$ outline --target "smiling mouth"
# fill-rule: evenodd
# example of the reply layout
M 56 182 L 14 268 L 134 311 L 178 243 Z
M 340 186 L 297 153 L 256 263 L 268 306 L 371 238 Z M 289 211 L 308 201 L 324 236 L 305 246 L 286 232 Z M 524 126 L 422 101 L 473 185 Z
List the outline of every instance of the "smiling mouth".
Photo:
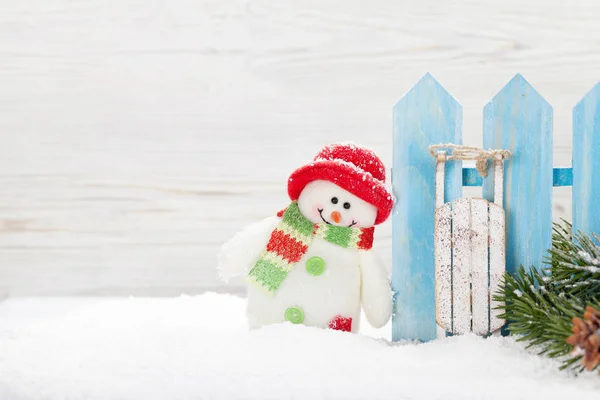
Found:
M 317 209 L 322 220 L 327 224 L 332 225 L 331 223 L 326 220 L 325 219 L 322 214 L 322 213 L 324 209 Z M 352 223 L 347 227 L 351 227 L 357 224 L 358 223 L 353 220 L 352 219 Z

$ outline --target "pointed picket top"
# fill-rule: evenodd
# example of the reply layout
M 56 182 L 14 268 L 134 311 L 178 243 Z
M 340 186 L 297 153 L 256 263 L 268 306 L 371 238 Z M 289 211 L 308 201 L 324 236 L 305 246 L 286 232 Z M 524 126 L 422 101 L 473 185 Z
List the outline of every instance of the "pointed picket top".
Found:
M 398 101 L 394 107 L 395 109 L 415 97 L 438 98 L 446 101 L 456 107 L 461 108 L 461 107 L 457 100 L 434 78 L 432 74 L 428 72 Z
M 552 152 L 553 111 L 550 105 L 521 74 L 516 74 L 493 98 L 484 108 L 484 148 L 507 149 L 512 152 L 512 157 L 505 164 L 504 206 L 506 213 L 507 250 L 506 255 L 506 267 L 508 272 L 513 272 L 521 265 L 527 268 L 533 265 L 540 268 L 551 242 L 551 215 L 553 171 Z M 483 183 L 484 188 L 483 192 L 486 199 L 493 201 L 494 174 L 488 174 Z
M 577 109 L 582 107 L 587 103 L 589 104 L 590 100 L 596 100 L 600 99 L 600 81 L 599 81 L 588 91 L 576 105 L 573 109 Z
M 518 73 L 489 101 L 488 105 L 496 101 L 504 96 L 511 95 L 520 94 L 524 97 L 531 96 L 542 103 L 544 103 L 550 107 L 552 107 L 549 104 L 543 97 L 525 78 L 522 74 Z
M 494 118 L 497 108 L 507 109 L 505 106 L 510 104 L 510 110 L 539 110 L 545 115 L 550 114 L 550 125 L 551 123 L 552 107 L 534 87 L 518 72 L 484 107 L 484 129 L 490 118 Z M 488 148 L 502 148 L 502 136 L 495 136 L 494 141 L 489 145 L 484 143 L 484 147 Z M 493 191 L 493 185 L 488 187 L 492 181 L 488 179 L 487 184 L 484 180 L 484 194 L 488 191 Z M 504 115 L 503 118 L 511 117 L 508 115 Z M 513 129 L 519 129 L 516 125 Z
M 393 340 L 415 340 L 428 341 L 436 338 L 435 303 L 434 230 L 434 181 L 435 161 L 429 152 L 429 145 L 443 143 L 462 143 L 462 107 L 435 79 L 431 74 L 427 73 L 402 98 L 393 108 L 393 134 L 394 146 L 392 184 L 397 201 L 393 213 L 393 265 L 392 284 L 395 295 L 395 311 L 393 321 Z M 462 167 L 460 162 L 452 162 L 446 167 L 445 197 L 448 202 L 462 195 Z
M 572 155 L 573 173 L 573 227 L 575 231 L 581 231 L 588 234 L 592 232 L 600 235 L 600 216 L 598 212 L 600 204 L 600 81 L 575 105 L 573 112 L 573 151 Z

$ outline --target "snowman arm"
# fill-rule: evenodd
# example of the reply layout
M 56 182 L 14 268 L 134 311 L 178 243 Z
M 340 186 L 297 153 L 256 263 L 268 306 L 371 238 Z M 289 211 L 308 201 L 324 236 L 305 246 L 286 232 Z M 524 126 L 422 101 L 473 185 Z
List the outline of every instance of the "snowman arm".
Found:
M 393 298 L 388 273 L 381 259 L 372 250 L 359 250 L 359 264 L 361 275 L 361 296 L 362 306 L 367 319 L 372 326 L 376 328 L 383 327 L 389 320 L 392 313 L 392 306 Z
M 248 226 L 241 231 L 237 233 L 227 242 L 221 246 L 218 256 L 218 266 L 219 276 L 226 282 L 233 278 L 245 275 L 258 259 L 265 250 L 267 244 L 272 232 L 280 221 L 280 219 L 274 216 Z

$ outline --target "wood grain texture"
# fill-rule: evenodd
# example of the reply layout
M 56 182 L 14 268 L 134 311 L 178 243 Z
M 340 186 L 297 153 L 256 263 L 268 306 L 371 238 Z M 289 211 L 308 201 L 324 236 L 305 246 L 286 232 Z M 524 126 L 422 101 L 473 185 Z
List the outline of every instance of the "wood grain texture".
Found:
M 471 320 L 472 316 L 471 307 L 471 283 L 472 261 L 471 234 L 471 199 L 467 198 L 452 201 L 452 307 L 453 333 L 459 334 L 463 334 L 471 331 Z
M 445 156 L 445 152 L 438 152 L 436 160 L 435 177 L 435 208 L 436 210 L 440 207 L 444 205 L 445 197 L 445 163 L 446 165 Z
M 512 274 L 521 264 L 527 269 L 533 266 L 540 268 L 551 242 L 553 161 L 553 144 L 552 140 L 553 124 L 552 106 L 520 75 L 516 75 L 484 108 L 484 148 L 507 149 L 512 152 L 511 158 L 505 162 L 504 207 L 506 214 L 507 249 L 506 270 Z M 489 201 L 493 201 L 494 183 L 493 174 L 484 179 L 483 193 Z
M 497 293 L 503 280 L 504 275 L 506 271 L 506 242 L 505 219 L 505 212 L 503 208 L 496 204 L 490 203 L 489 206 L 489 290 L 488 299 L 490 307 L 489 328 L 489 332 L 494 332 L 500 329 L 504 325 L 505 321 L 497 317 L 504 312 L 498 309 L 503 303 L 493 300 L 494 293 Z
M 486 335 L 502 326 L 502 321 L 497 318 L 498 310 L 493 310 L 499 304 L 491 301 L 491 296 L 499 290 L 499 285 L 505 271 L 505 254 L 504 211 L 500 206 L 480 198 L 461 198 L 437 208 L 435 214 L 435 243 L 436 303 L 436 321 L 441 328 L 453 334 L 463 334 L 471 332 L 481 335 Z
M 504 184 L 504 159 L 495 159 L 493 162 L 494 184 L 494 196 L 493 194 L 494 203 L 503 208 Z
M 429 152 L 429 145 L 450 142 L 461 144 L 462 110 L 458 103 L 430 74 L 426 74 L 393 108 L 394 157 L 393 168 L 393 185 L 397 201 L 393 213 L 393 263 L 392 288 L 395 293 L 395 309 L 392 326 L 392 337 L 394 341 L 403 339 L 427 341 L 436 338 L 435 305 L 434 222 L 435 200 L 435 174 L 436 162 Z M 462 191 L 461 163 L 457 162 L 445 166 L 444 194 L 446 202 L 460 196 Z
M 452 331 L 451 318 L 451 308 L 452 306 L 451 287 L 451 210 L 449 204 L 444 205 L 445 165 L 445 151 L 439 151 L 436 156 L 435 181 L 435 204 L 434 229 L 435 283 L 436 321 L 436 337 L 441 338 L 446 337 L 448 332 Z
M 451 203 L 447 203 L 436 209 L 435 214 L 434 241 L 435 267 L 435 291 L 436 313 L 436 323 L 445 331 L 437 333 L 438 338 L 446 336 L 446 332 L 452 332 L 452 229 L 452 216 Z
M 588 234 L 592 232 L 600 235 L 600 97 L 600 82 L 590 90 L 576 106 L 573 111 L 573 227 L 575 231 L 581 231 Z
M 571 109 L 599 79 L 600 63 L 599 1 L 521 0 L 426 0 L 350 2 L 339 0 L 160 0 L 151 2 L 139 0 L 3 0 L 0 16 L 0 296 L 35 295 L 174 295 L 208 290 L 231 291 L 243 289 L 221 285 L 215 270 L 217 247 L 246 225 L 273 214 L 287 204 L 285 183 L 289 173 L 329 142 L 351 140 L 374 148 L 389 168 L 392 163 L 391 107 L 429 70 L 464 106 L 464 143 L 481 146 L 482 107 L 516 71 L 523 73 L 555 108 L 555 165 L 569 165 L 571 157 Z M 391 267 L 391 222 L 377 228 L 375 247 Z M 554 217 L 571 218 L 570 189 L 555 190 Z
M 471 331 L 479 335 L 486 335 L 489 331 L 489 258 L 489 227 L 490 223 L 489 218 L 488 207 L 489 203 L 484 199 L 475 198 L 470 200 L 471 214 L 470 222 L 471 236 L 471 241 L 470 245 L 471 253 L 471 296 L 472 318 Z
M 553 170 L 553 187 L 567 187 L 572 186 L 573 182 L 572 169 L 571 167 L 555 167 Z M 463 186 L 468 187 L 478 187 L 483 185 L 483 179 L 479 173 L 475 168 L 467 167 L 463 167 Z

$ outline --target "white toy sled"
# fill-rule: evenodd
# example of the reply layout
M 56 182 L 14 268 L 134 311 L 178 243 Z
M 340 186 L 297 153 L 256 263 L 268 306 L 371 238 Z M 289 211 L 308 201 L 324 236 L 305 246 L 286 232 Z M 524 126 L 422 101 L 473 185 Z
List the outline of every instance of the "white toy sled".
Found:
M 444 337 L 447 332 L 454 334 L 464 334 L 468 332 L 483 335 L 498 332 L 505 322 L 497 316 L 503 311 L 495 309 L 502 304 L 491 299 L 498 289 L 505 271 L 505 217 L 503 207 L 503 161 L 511 154 L 504 150 L 486 151 L 470 147 L 453 145 L 438 145 L 429 147 L 437 162 L 436 167 L 434 235 L 435 271 L 436 320 L 438 325 L 438 337 Z M 494 159 L 494 203 L 482 198 L 461 198 L 444 204 L 444 192 L 445 162 L 452 160 L 477 160 L 477 170 L 485 177 L 486 167 L 488 159 Z

